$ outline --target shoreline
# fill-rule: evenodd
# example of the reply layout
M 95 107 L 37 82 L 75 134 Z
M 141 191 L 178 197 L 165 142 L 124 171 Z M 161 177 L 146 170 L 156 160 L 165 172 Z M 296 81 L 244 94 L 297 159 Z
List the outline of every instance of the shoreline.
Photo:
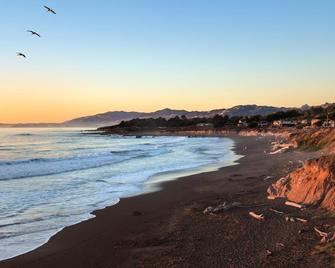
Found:
M 11 259 L 0 262 L 0 267 L 121 267 L 154 266 L 152 254 L 161 254 L 167 262 L 165 267 L 176 267 L 180 265 L 191 265 L 188 255 L 194 255 L 193 251 L 183 255 L 180 251 L 180 245 L 188 245 L 187 240 L 190 236 L 198 235 L 197 231 L 187 234 L 189 230 L 197 227 L 190 227 L 188 218 L 196 217 L 195 221 L 211 221 L 199 213 L 206 206 L 223 197 L 233 200 L 235 196 L 250 203 L 254 198 L 266 203 L 266 193 L 262 191 L 272 182 L 263 180 L 271 171 L 275 178 L 285 174 L 288 160 L 302 160 L 310 157 L 307 153 L 293 152 L 269 156 L 264 154 L 264 150 L 268 150 L 272 137 L 231 137 L 235 142 L 234 152 L 238 155 L 246 155 L 239 159 L 237 165 L 220 168 L 216 171 L 212 171 L 179 178 L 175 180 L 160 183 L 160 190 L 122 199 L 115 205 L 93 212 L 95 217 L 86 221 L 65 228 L 50 239 L 47 243 L 31 252 Z M 229 258 L 218 256 L 214 262 L 223 264 L 232 262 L 241 267 L 248 261 L 238 259 L 237 263 Z M 196 265 L 204 266 L 209 262 L 203 252 L 198 252 Z M 269 260 L 262 257 L 256 258 L 249 251 L 245 259 L 254 258 L 258 266 Z M 217 231 L 214 223 L 213 230 L 208 229 L 199 243 L 203 243 Z M 214 250 L 221 250 L 226 248 L 219 243 L 229 244 L 229 240 L 225 241 L 219 240 Z M 247 217 L 240 221 L 247 227 L 251 224 L 258 224 Z M 288 262 L 285 258 L 286 264 L 297 264 L 296 258 Z M 240 242 L 249 242 L 253 240 L 243 238 Z M 174 237 L 177 233 L 176 240 L 170 241 L 169 236 Z M 186 237 L 186 240 L 179 241 L 179 237 Z M 179 226 L 186 231 L 180 233 Z M 230 252 L 240 251 L 237 247 Z M 266 234 L 262 240 L 269 240 Z M 206 259 L 198 262 L 200 256 Z M 231 212 L 229 216 L 234 216 L 235 212 Z M 230 228 L 236 228 L 229 223 Z M 306 249 L 311 249 L 309 244 Z
M 217 138 L 230 139 L 233 144 L 226 148 L 229 150 L 229 160 L 225 159 L 225 157 L 214 163 L 204 164 L 194 167 L 187 168 L 183 169 L 178 169 L 171 171 L 165 171 L 157 173 L 148 177 L 148 179 L 142 184 L 142 188 L 137 192 L 131 193 L 127 195 L 120 197 L 116 203 L 111 202 L 111 203 L 104 207 L 98 208 L 83 215 L 83 219 L 75 222 L 72 224 L 62 227 L 56 230 L 41 243 L 31 248 L 11 257 L 4 259 L 0 259 L 0 263 L 16 258 L 22 255 L 28 254 L 48 243 L 51 238 L 56 235 L 64 229 L 68 227 L 74 226 L 81 223 L 95 218 L 96 217 L 95 213 L 97 212 L 116 205 L 124 198 L 129 198 L 143 195 L 162 190 L 161 184 L 170 181 L 174 181 L 180 178 L 197 174 L 216 171 L 224 167 L 229 166 L 235 165 L 238 163 L 236 161 L 244 156 L 236 155 L 234 149 L 236 145 L 233 139 L 231 139 L 228 137 L 219 137 Z
M 230 144 L 226 146 L 227 154 L 225 154 L 214 161 L 214 160 L 209 163 L 205 164 L 203 163 L 196 166 L 178 169 L 173 170 L 169 171 L 160 171 L 154 174 L 147 177 L 146 181 L 141 182 L 141 186 L 137 191 L 133 191 L 127 194 L 124 194 L 116 200 L 111 199 L 109 203 L 105 206 L 101 206 L 96 208 L 81 215 L 81 220 L 74 221 L 70 224 L 53 230 L 53 232 L 48 232 L 48 236 L 44 235 L 40 240 L 39 243 L 32 243 L 33 247 L 25 247 L 25 249 L 18 251 L 10 257 L 5 258 L 0 260 L 0 262 L 6 261 L 20 256 L 31 252 L 39 248 L 47 243 L 52 237 L 56 235 L 60 232 L 65 228 L 76 225 L 82 222 L 95 218 L 95 212 L 115 205 L 119 203 L 120 199 L 133 197 L 138 196 L 160 190 L 161 188 L 160 184 L 167 181 L 171 181 L 176 180 L 181 177 L 190 176 L 196 174 L 218 170 L 219 168 L 236 164 L 236 160 L 240 158 L 241 156 L 236 155 L 233 151 L 235 144 L 233 140 L 226 137 L 220 137 L 221 140 L 223 138 L 224 142 Z M 203 154 L 203 160 L 206 160 L 206 156 Z

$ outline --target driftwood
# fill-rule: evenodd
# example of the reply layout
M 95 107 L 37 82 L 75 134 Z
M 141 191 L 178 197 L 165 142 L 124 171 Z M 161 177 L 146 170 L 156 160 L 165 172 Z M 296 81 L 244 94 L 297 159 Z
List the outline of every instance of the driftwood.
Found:
M 214 207 L 210 206 L 206 208 L 203 212 L 203 214 L 216 214 L 225 211 L 227 211 L 233 208 L 245 208 L 258 207 L 265 206 L 265 204 L 259 204 L 243 205 L 243 204 L 239 202 L 236 202 L 230 203 L 225 202 L 219 205 L 220 206 Z
M 208 214 L 212 213 L 214 208 L 211 206 L 207 207 L 203 212 L 203 214 Z
M 286 201 L 285 204 L 286 205 L 298 208 L 301 209 L 306 207 L 304 205 L 289 201 Z
M 314 230 L 322 237 L 327 237 L 328 235 L 328 233 L 324 232 L 319 230 L 318 228 L 314 227 Z
M 228 204 L 225 202 L 221 205 L 220 205 L 217 207 L 213 209 L 213 213 L 218 213 L 222 211 L 226 211 L 232 208 L 236 207 L 242 203 L 234 202 L 230 204 Z
M 292 217 L 286 216 L 285 219 L 287 221 L 294 222 L 299 221 L 305 223 L 309 222 L 305 219 L 300 218 L 296 217 Z
M 286 246 L 282 243 L 276 243 L 277 246 L 281 247 L 285 247 Z
M 263 215 L 264 214 L 259 214 L 259 215 L 254 212 L 249 212 L 249 215 L 254 218 L 258 220 L 262 220 L 261 221 L 265 219 Z
M 277 209 L 269 208 L 270 211 L 280 214 L 284 214 L 284 212 L 276 210 Z
M 264 178 L 264 182 L 265 181 L 275 178 L 272 176 L 268 176 Z
M 305 219 L 296 217 L 295 217 L 295 220 L 305 223 L 309 222 Z
M 318 233 L 321 238 L 320 242 L 322 243 L 326 243 L 330 242 L 335 241 L 335 232 L 331 232 L 327 233 L 322 231 L 315 227 L 314 226 L 314 230 Z
M 206 208 L 203 212 L 203 214 L 216 214 L 222 212 L 222 211 L 226 211 L 232 208 L 237 207 L 242 204 L 238 202 L 229 203 L 225 202 L 224 203 L 216 207 L 214 207 L 210 206 Z
M 287 216 L 286 215 L 285 220 L 291 222 L 295 222 L 295 219 L 292 217 Z

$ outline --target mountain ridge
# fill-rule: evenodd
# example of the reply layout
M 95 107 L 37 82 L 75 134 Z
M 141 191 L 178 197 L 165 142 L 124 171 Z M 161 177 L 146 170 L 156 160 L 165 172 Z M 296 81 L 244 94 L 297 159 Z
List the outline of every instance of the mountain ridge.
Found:
M 120 123 L 121 121 L 125 121 L 137 118 L 159 118 L 157 117 L 171 118 L 177 116 L 186 116 L 187 118 L 204 117 L 211 117 L 216 115 L 220 115 L 224 116 L 227 115 L 231 117 L 234 116 L 243 116 L 266 115 L 276 112 L 281 111 L 285 111 L 292 108 L 280 107 L 269 106 L 263 105 L 262 106 L 256 105 L 239 105 L 231 108 L 225 109 L 225 108 L 206 111 L 190 111 L 177 109 L 173 109 L 167 108 L 159 110 L 152 112 L 138 112 L 130 111 L 132 112 L 120 111 L 111 111 L 94 115 L 81 117 L 66 121 L 62 124 L 73 126 L 83 126 L 81 125 L 100 126 L 111 125 Z
M 0 124 L 0 127 L 100 127 L 108 125 L 112 125 L 120 123 L 121 121 L 125 121 L 137 118 L 159 118 L 157 117 L 171 118 L 177 116 L 186 116 L 187 118 L 204 117 L 211 117 L 217 115 L 233 117 L 234 116 L 243 116 L 266 115 L 280 111 L 286 111 L 290 109 L 299 109 L 301 108 L 279 107 L 264 105 L 259 105 L 251 104 L 249 105 L 239 105 L 228 108 L 215 109 L 207 111 L 189 111 L 181 109 L 176 109 L 166 108 L 152 112 L 120 111 L 110 111 L 76 118 L 59 123 L 31 123 L 9 124 Z

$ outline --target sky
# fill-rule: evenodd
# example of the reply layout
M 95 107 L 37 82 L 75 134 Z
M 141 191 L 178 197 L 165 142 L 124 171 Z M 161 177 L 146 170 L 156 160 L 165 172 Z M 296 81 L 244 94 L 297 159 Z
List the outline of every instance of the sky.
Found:
M 331 0 L 214 0 L 208 1 L 200 0 L 39 0 L 1 0 L 0 13 L 0 123 L 27 122 L 60 122 L 81 116 L 116 110 L 135 111 L 152 111 L 168 107 L 177 109 L 204 110 L 229 107 L 241 104 L 252 104 L 282 106 L 300 106 L 307 103 L 313 105 L 335 101 L 335 1 Z M 42 5 L 48 5 L 56 11 L 57 15 L 46 13 Z M 41 38 L 32 36 L 25 30 L 33 30 L 41 34 Z M 17 57 L 15 52 L 22 52 L 28 55 L 26 59 Z

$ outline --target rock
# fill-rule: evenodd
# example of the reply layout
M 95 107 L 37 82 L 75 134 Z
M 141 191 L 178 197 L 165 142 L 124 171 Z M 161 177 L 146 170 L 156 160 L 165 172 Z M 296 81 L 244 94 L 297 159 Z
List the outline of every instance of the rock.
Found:
M 320 207 L 335 211 L 335 155 L 328 155 L 320 158 L 307 161 L 302 168 L 299 168 L 291 173 L 287 176 L 279 180 L 268 188 L 268 194 L 272 197 L 284 197 L 291 201 L 308 205 L 320 205 Z
M 203 214 L 206 214 L 204 215 L 212 213 L 214 209 L 212 206 L 210 206 L 206 208 L 203 212 Z

